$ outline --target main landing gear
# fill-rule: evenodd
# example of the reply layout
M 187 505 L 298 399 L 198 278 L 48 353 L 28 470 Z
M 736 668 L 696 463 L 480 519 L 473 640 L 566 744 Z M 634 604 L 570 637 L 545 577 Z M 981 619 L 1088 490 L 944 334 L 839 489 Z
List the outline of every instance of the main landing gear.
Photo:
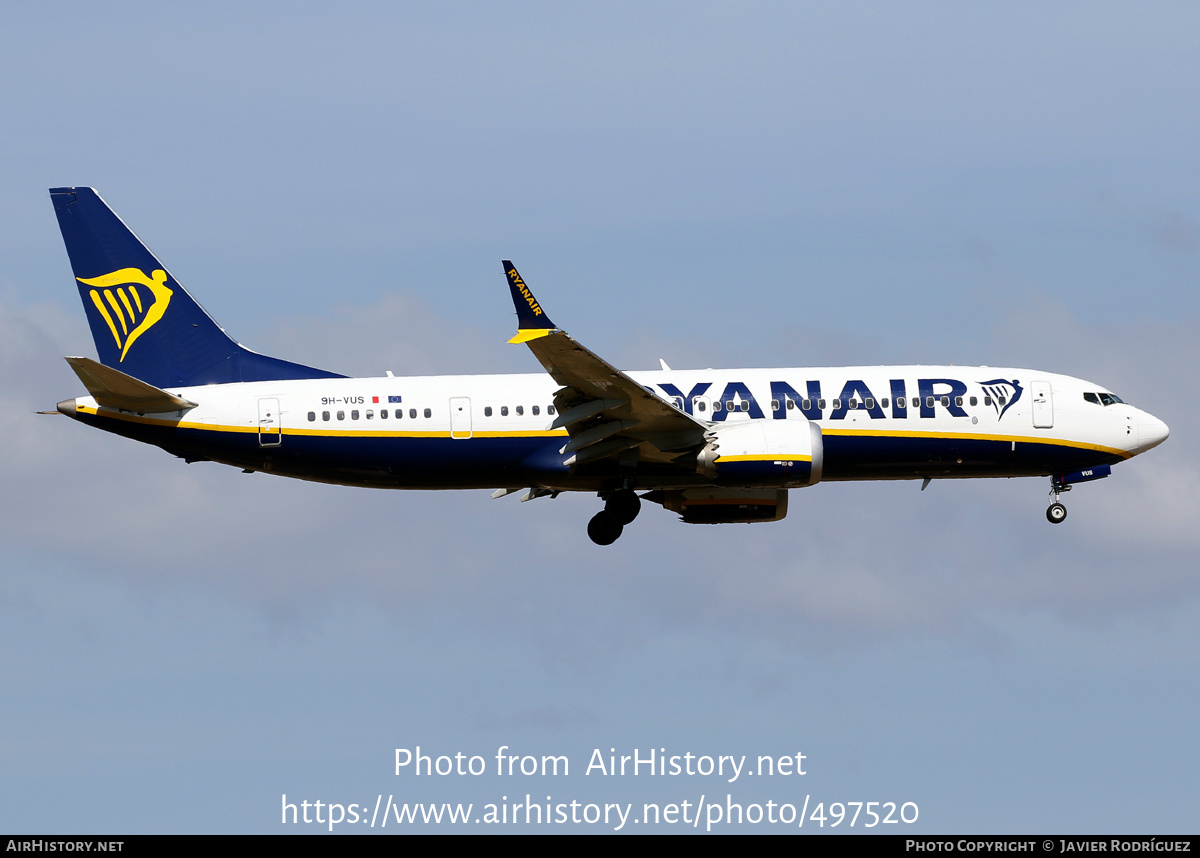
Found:
M 1057 475 L 1051 477 L 1050 504 L 1046 512 L 1047 520 L 1053 524 L 1063 523 L 1067 516 L 1067 509 L 1059 500 L 1060 493 L 1071 491 L 1071 486 L 1065 483 Z
M 609 493 L 605 499 L 605 508 L 590 520 L 587 529 L 589 538 L 598 545 L 610 545 L 621 536 L 624 526 L 632 522 L 640 512 L 641 500 L 632 489 L 621 489 Z

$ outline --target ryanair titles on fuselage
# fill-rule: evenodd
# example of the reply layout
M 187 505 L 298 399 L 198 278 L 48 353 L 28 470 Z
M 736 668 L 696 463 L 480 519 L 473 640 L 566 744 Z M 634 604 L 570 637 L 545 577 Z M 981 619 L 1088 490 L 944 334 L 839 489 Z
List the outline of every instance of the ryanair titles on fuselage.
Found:
M 798 411 L 811 420 L 842 420 L 853 411 L 860 411 L 873 420 L 890 416 L 899 420 L 911 417 L 934 418 L 939 405 L 952 417 L 968 417 L 964 405 L 977 405 L 982 394 L 983 404 L 994 409 L 998 418 L 1021 398 L 1024 388 L 1018 379 L 993 379 L 977 383 L 981 392 L 969 397 L 969 385 L 958 378 L 918 378 L 913 389 L 905 379 L 888 379 L 883 391 L 876 391 L 863 379 L 846 380 L 837 395 L 827 400 L 820 380 L 806 380 L 801 391 L 787 381 L 769 381 L 769 409 L 774 419 L 786 419 L 788 411 Z M 744 381 L 729 381 L 715 388 L 713 382 L 702 381 L 693 384 L 687 392 L 674 383 L 657 383 L 657 387 L 682 410 L 699 418 L 716 422 L 724 421 L 731 412 L 746 413 L 752 420 L 766 417 L 765 410 Z

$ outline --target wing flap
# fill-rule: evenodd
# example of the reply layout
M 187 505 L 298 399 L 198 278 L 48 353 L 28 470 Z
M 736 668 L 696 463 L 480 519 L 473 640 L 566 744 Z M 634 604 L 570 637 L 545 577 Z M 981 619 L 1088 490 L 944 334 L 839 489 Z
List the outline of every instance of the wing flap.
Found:
M 639 425 L 637 421 L 627 420 L 614 420 L 601 423 L 573 434 L 567 444 L 561 450 L 563 454 L 574 452 L 598 443 L 634 427 Z
M 571 426 L 596 416 L 607 410 L 623 405 L 625 401 L 616 399 L 601 399 L 599 400 L 587 400 L 580 404 L 562 410 L 551 425 L 551 430 Z M 571 388 L 565 388 L 558 393 L 565 394 L 571 392 Z

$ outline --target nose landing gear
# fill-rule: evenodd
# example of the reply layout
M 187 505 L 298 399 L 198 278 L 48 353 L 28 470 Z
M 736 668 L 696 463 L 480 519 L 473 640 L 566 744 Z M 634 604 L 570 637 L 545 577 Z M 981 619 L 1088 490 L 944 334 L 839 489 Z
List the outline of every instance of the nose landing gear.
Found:
M 1067 516 L 1067 509 L 1059 500 L 1060 493 L 1071 491 L 1071 486 L 1065 483 L 1059 475 L 1051 476 L 1050 504 L 1046 512 L 1046 519 L 1053 524 L 1063 523 Z
M 612 492 L 605 498 L 605 509 L 595 515 L 589 522 L 587 529 L 589 538 L 598 545 L 610 545 L 621 536 L 624 526 L 632 522 L 640 512 L 641 500 L 632 489 L 621 489 Z

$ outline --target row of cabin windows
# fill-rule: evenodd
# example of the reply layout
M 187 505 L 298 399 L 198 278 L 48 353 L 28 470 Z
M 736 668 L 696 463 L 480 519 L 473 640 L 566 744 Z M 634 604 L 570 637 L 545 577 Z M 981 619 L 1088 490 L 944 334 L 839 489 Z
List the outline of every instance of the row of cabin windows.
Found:
M 376 413 L 370 408 L 360 415 L 360 411 L 356 409 L 349 411 L 350 420 L 359 420 L 361 416 L 368 420 L 374 419 Z M 540 406 L 534 404 L 530 409 L 532 416 L 540 416 L 541 412 Z M 513 410 L 517 416 L 523 416 L 525 412 L 523 405 L 516 405 Z M 389 419 L 389 409 L 381 409 L 378 415 L 380 419 Z M 394 409 L 394 419 L 400 419 L 404 417 L 404 409 Z M 415 408 L 409 408 L 408 417 L 416 420 L 419 411 Z M 500 416 L 509 416 L 509 405 L 499 407 Z M 314 422 L 318 419 L 316 412 L 310 411 L 307 415 L 308 422 Z M 331 420 L 331 412 L 324 410 L 321 414 L 321 420 L 326 421 Z M 424 418 L 432 418 L 432 408 L 424 408 L 422 413 Z M 346 411 L 336 411 L 336 420 L 346 420 Z M 554 406 L 550 405 L 545 408 L 545 414 L 552 416 L 556 413 Z M 493 416 L 493 406 L 485 406 L 484 415 L 488 417 Z
M 512 408 L 516 416 L 523 416 L 525 412 L 523 405 L 517 405 Z M 541 408 L 537 405 L 530 406 L 530 412 L 532 416 L 540 416 L 541 412 Z M 509 416 L 509 406 L 503 405 L 499 407 L 499 416 Z M 554 405 L 547 405 L 545 411 L 547 416 L 553 416 L 556 412 Z M 489 417 L 493 416 L 493 406 L 484 406 L 484 416 Z
M 728 411 L 749 411 L 749 401 L 728 402 L 727 406 L 719 400 L 712 403 L 713 412 Z M 1106 405 L 1123 402 L 1113 394 L 1084 393 L 1085 401 Z M 861 407 L 869 410 L 875 407 L 875 398 L 868 397 L 863 400 L 850 399 L 846 404 L 851 411 Z M 932 409 L 937 401 L 944 407 L 950 407 L 950 396 L 944 395 L 940 397 L 926 396 L 926 407 Z M 895 402 L 896 408 L 905 409 L 909 403 L 905 397 L 898 397 Z M 707 401 L 698 398 L 695 403 L 697 411 L 704 412 L 707 408 Z M 804 399 L 799 406 L 806 411 L 811 410 L 814 400 Z M 818 410 L 826 410 L 827 400 L 818 399 L 815 404 Z M 794 399 L 785 400 L 787 410 L 794 410 L 797 404 Z M 834 410 L 842 409 L 842 399 L 834 399 L 831 404 Z M 513 406 L 516 416 L 524 416 L 524 405 Z M 500 416 L 509 416 L 509 405 L 499 406 Z M 493 417 L 493 406 L 484 406 L 484 417 Z M 774 398 L 771 402 L 771 411 L 779 411 L 780 401 Z M 530 409 L 532 416 L 540 416 L 540 406 L 534 404 Z M 911 397 L 911 405 L 915 408 L 921 407 L 920 397 Z M 957 395 L 954 399 L 956 407 L 964 406 L 964 397 Z M 389 419 L 389 409 L 381 409 L 378 416 L 382 419 Z M 552 416 L 556 413 L 554 405 L 547 405 L 545 414 Z M 360 411 L 352 410 L 349 415 L 352 420 L 360 420 Z M 320 418 L 325 422 L 332 418 L 330 411 L 323 411 Z M 993 406 L 992 396 L 983 396 L 984 406 Z M 885 397 L 878 402 L 882 408 L 889 408 L 889 398 Z M 410 407 L 408 417 L 416 420 L 419 411 Z M 396 420 L 404 417 L 404 410 L 399 408 L 394 411 Z M 968 400 L 970 406 L 978 406 L 978 398 L 972 395 Z M 672 400 L 677 408 L 683 409 L 683 401 L 677 397 Z M 310 422 L 317 421 L 316 412 L 309 411 L 307 417 Z M 374 410 L 367 409 L 364 417 L 369 420 L 374 418 Z M 336 420 L 345 420 L 345 411 L 336 411 Z M 1006 404 L 1006 397 L 997 397 L 996 402 L 1000 407 Z M 426 407 L 423 412 L 424 418 L 431 418 L 432 410 Z
M 749 402 L 744 400 L 738 402 L 729 402 L 725 406 L 720 400 L 712 403 L 712 412 L 719 412 L 723 410 L 745 412 L 749 410 Z M 847 402 L 847 406 L 851 411 L 861 407 L 869 410 L 875 408 L 875 400 L 871 396 L 862 400 L 852 399 Z M 931 408 L 938 402 L 945 407 L 950 407 L 950 397 L 946 395 L 940 397 L 926 396 L 926 407 Z M 698 411 L 704 412 L 708 406 L 704 399 L 696 399 L 695 406 Z M 804 399 L 799 406 L 806 411 L 811 410 L 814 400 Z M 895 403 L 897 408 L 903 409 L 907 407 L 908 400 L 899 396 Z M 817 410 L 826 410 L 827 399 L 815 399 Z M 797 404 L 795 400 L 786 399 L 786 410 L 794 410 Z M 835 411 L 841 409 L 843 404 L 841 399 L 833 399 L 832 406 Z M 780 401 L 774 398 L 771 402 L 771 411 L 779 411 Z M 955 396 L 954 401 L 956 406 L 963 407 L 965 397 Z M 920 407 L 920 397 L 911 397 L 911 405 L 915 408 Z M 985 406 L 993 406 L 992 396 L 984 396 L 983 401 Z M 888 408 L 890 400 L 885 397 L 878 402 L 882 408 Z M 977 406 L 979 401 L 975 395 L 968 398 L 970 406 Z M 677 397 L 672 400 L 676 407 L 682 409 L 683 401 Z M 1006 403 L 1006 397 L 997 397 L 997 404 L 1003 407 Z
M 331 421 L 331 411 L 321 411 L 321 421 Z M 356 409 L 349 412 L 351 420 L 360 420 L 360 411 Z M 374 419 L 376 413 L 371 409 L 366 409 L 364 415 L 367 420 Z M 378 415 L 380 419 L 389 419 L 389 409 L 381 409 Z M 395 419 L 402 419 L 404 415 L 404 409 L 398 408 L 394 410 Z M 409 408 L 408 413 L 409 418 L 416 419 L 419 411 L 415 408 Z M 341 421 L 346 419 L 346 412 L 340 409 L 336 414 L 336 419 Z M 317 418 L 316 412 L 310 411 L 307 415 L 308 422 L 315 422 Z M 423 418 L 432 418 L 432 408 L 424 408 Z

